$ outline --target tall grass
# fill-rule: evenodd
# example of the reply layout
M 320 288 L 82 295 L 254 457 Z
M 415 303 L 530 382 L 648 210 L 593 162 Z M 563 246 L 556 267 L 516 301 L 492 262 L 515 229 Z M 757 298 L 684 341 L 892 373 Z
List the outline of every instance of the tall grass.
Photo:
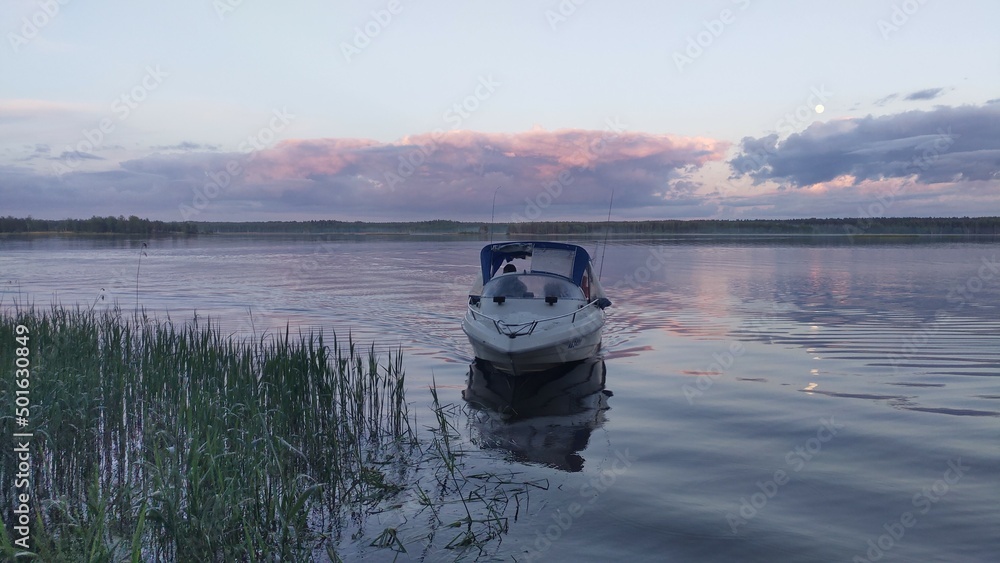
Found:
M 328 539 L 325 535 L 345 512 L 381 502 L 402 489 L 398 477 L 412 455 L 415 439 L 404 395 L 404 374 L 399 352 L 381 363 L 373 347 L 359 350 L 353 342 L 327 341 L 322 333 L 268 335 L 253 339 L 224 336 L 218 326 L 197 318 L 181 326 L 112 310 L 22 307 L 0 315 L 0 366 L 13 366 L 14 328 L 21 323 L 31 330 L 32 490 L 36 512 L 31 533 L 35 556 L 44 561 L 218 561 L 305 560 Z M 0 504 L 4 522 L 11 522 L 12 482 L 17 467 L 10 447 L 0 452 Z M 0 435 L 13 434 L 13 388 L 6 383 L 0 387 Z M 9 527 L 0 528 L 0 556 L 14 557 Z
M 441 519 L 442 509 L 435 509 L 435 522 L 453 530 L 455 535 L 443 546 L 447 549 L 474 550 L 480 555 L 489 555 L 487 548 L 495 540 L 500 540 L 509 530 L 511 518 L 507 516 L 511 504 L 515 505 L 513 519 L 517 520 L 520 515 L 522 500 L 526 505 L 532 488 L 548 490 L 548 480 L 528 481 L 518 481 L 516 472 L 510 471 L 503 477 L 499 472 L 487 471 L 466 475 L 461 459 L 464 453 L 458 445 L 461 434 L 453 421 L 463 418 L 460 408 L 453 404 L 441 405 L 436 383 L 431 388 L 432 402 L 435 424 L 429 428 L 433 435 L 431 446 L 439 465 L 435 474 L 437 496 L 433 499 L 421 489 L 421 503 L 428 507 L 458 505 L 461 510 L 453 509 L 452 513 L 459 513 L 458 517 L 450 521 Z

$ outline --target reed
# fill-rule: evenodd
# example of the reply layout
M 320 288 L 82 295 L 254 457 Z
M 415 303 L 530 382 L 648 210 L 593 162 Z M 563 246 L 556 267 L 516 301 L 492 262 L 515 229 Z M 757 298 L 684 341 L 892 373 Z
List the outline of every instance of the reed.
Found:
M 515 506 L 513 520 L 517 520 L 520 516 L 522 500 L 527 506 L 531 489 L 548 489 L 548 480 L 519 481 L 515 472 L 509 470 L 504 478 L 497 472 L 487 471 L 467 475 L 461 459 L 465 454 L 461 448 L 461 433 L 454 421 L 468 418 L 456 404 L 441 404 L 435 382 L 430 388 L 435 425 L 429 428 L 433 436 L 430 448 L 438 465 L 435 475 L 437 495 L 433 500 L 426 491 L 418 487 L 420 503 L 433 511 L 436 524 L 455 531 L 455 535 L 442 547 L 463 554 L 472 549 L 479 555 L 491 556 L 489 548 L 496 545 L 509 530 L 511 517 L 507 515 L 513 502 Z M 449 509 L 450 518 L 444 519 L 443 514 Z
M 13 366 L 15 326 L 26 324 L 32 338 L 32 451 L 31 484 L 36 513 L 31 534 L 35 557 L 45 561 L 217 561 L 306 560 L 345 513 L 362 512 L 404 489 L 394 468 L 407 467 L 417 442 L 404 394 L 405 377 L 399 351 L 382 361 L 374 351 L 318 333 L 265 335 L 255 339 L 224 336 L 217 325 L 198 317 L 182 325 L 150 319 L 143 311 L 126 316 L 117 310 L 21 307 L 0 314 L 0 366 Z M 0 385 L 1 435 L 13 434 L 13 389 Z M 0 483 L 11 484 L 17 467 L 10 447 L 0 452 Z M 0 525 L 0 556 L 14 558 L 9 524 Z M 11 523 L 12 487 L 0 487 L 4 523 Z M 378 541 L 390 549 L 400 544 L 391 532 Z M 328 545 L 323 547 L 333 559 L 337 553 Z

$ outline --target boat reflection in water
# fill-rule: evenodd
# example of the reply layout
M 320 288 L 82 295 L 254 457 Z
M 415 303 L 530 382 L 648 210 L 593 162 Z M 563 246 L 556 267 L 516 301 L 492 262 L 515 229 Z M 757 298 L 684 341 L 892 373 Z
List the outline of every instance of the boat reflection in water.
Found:
M 602 358 L 592 358 L 562 365 L 527 377 L 511 375 L 498 370 L 485 361 L 476 360 L 470 366 L 467 388 L 463 392 L 463 398 L 473 408 L 472 423 L 477 428 L 482 448 L 509 450 L 516 460 L 539 463 L 570 472 L 582 471 L 584 461 L 579 453 L 587 447 L 592 431 L 604 424 L 607 399 L 613 394 L 605 389 L 606 367 Z

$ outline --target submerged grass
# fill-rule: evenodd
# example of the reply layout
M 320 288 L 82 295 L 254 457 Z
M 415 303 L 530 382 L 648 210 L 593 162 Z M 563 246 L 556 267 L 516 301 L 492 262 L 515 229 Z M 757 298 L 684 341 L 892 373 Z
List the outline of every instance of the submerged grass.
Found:
M 433 501 L 424 490 L 418 488 L 420 502 L 434 510 L 435 522 L 455 531 L 455 535 L 445 544 L 443 548 L 462 551 L 473 550 L 479 555 L 488 555 L 487 548 L 495 540 L 500 540 L 509 530 L 510 523 L 509 510 L 511 503 L 515 505 L 513 519 L 520 517 L 522 500 L 527 505 L 531 488 L 548 490 L 548 481 L 517 481 L 515 473 L 511 471 L 506 479 L 493 472 L 466 474 L 461 459 L 464 454 L 458 447 L 461 435 L 453 421 L 462 418 L 459 406 L 451 404 L 442 405 L 437 390 L 436 382 L 431 388 L 435 425 L 430 427 L 433 437 L 431 446 L 439 465 L 435 476 L 437 496 Z M 451 511 L 460 515 L 452 521 L 441 519 L 441 511 L 434 506 L 460 505 L 461 509 Z
M 359 350 L 353 342 L 326 341 L 323 334 L 280 334 L 251 338 L 224 336 L 216 325 L 197 319 L 180 326 L 137 314 L 56 307 L 46 310 L 28 306 L 0 314 L 0 367 L 14 365 L 15 326 L 27 325 L 31 340 L 32 495 L 35 512 L 30 528 L 34 556 L 45 561 L 215 561 L 306 560 L 319 550 L 336 559 L 333 541 L 327 534 L 345 514 L 359 513 L 401 491 L 400 474 L 417 445 L 404 395 L 404 374 L 399 352 L 380 363 L 373 347 Z M 4 525 L 0 527 L 0 556 L 13 559 L 17 552 L 10 539 L 16 462 L 10 447 L 0 453 L 0 501 Z M 6 383 L 0 387 L 0 435 L 24 430 L 14 428 L 14 390 Z M 390 549 L 402 546 L 392 532 L 376 540 Z

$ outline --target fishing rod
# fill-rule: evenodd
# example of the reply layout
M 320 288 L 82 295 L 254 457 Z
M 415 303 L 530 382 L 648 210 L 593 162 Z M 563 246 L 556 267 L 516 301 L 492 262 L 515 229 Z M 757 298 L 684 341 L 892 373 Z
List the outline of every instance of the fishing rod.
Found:
M 614 193 L 614 189 L 612 189 L 606 226 L 606 234 L 604 242 L 604 248 L 602 252 L 600 269 L 599 270 L 599 282 L 602 275 L 608 241 L 608 238 L 610 230 L 610 222 L 613 203 Z
M 493 242 L 494 221 L 495 213 L 495 203 L 497 194 L 499 190 L 502 186 L 498 186 L 494 191 L 492 207 L 491 211 L 490 234 L 490 244 L 494 243 Z

